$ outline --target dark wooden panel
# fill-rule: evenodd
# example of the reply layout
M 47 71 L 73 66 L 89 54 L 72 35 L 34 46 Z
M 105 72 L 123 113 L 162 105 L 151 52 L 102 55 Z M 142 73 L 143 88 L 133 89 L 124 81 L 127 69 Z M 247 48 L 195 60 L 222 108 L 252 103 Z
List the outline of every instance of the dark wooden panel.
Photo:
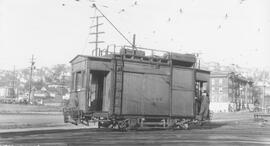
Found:
M 183 61 L 181 62 L 195 63 L 196 61 L 196 57 L 192 54 L 186 54 L 172 53 L 171 56 L 172 60 Z
M 143 85 L 142 87 L 143 81 L 143 75 L 141 74 L 128 73 L 124 73 L 124 81 L 123 98 L 123 102 L 122 113 L 125 114 L 137 114 L 141 115 L 143 113 L 142 110 L 142 99 L 144 95 L 143 92 Z
M 196 74 L 196 80 L 199 81 L 209 82 L 210 77 L 210 73 L 200 72 L 197 71 Z
M 85 95 L 85 90 L 84 90 L 77 92 L 77 93 L 79 104 L 79 109 L 85 111 L 87 110 L 86 107 L 87 104 L 86 101 L 87 103 Z
M 109 72 L 106 76 L 104 80 L 103 93 L 103 104 L 102 111 L 104 111 L 109 112 L 110 108 L 110 98 L 112 97 L 111 94 L 112 90 L 111 92 L 112 88 L 111 90 L 111 74 L 113 73 Z
M 142 103 L 143 103 L 143 107 L 144 115 L 169 115 L 169 109 L 170 111 L 169 104 L 169 80 L 167 76 L 145 74 L 144 77 L 143 87 L 143 91 L 144 95 Z
M 192 69 L 182 68 L 174 68 L 173 71 L 173 89 L 188 90 L 194 90 L 194 71 Z
M 89 68 L 92 70 L 109 71 L 111 71 L 113 68 L 113 64 L 110 62 L 98 61 L 90 60 L 89 63 L 88 69 Z
M 174 90 L 173 90 L 172 93 L 172 115 L 175 116 L 185 116 L 189 117 L 194 115 L 193 110 L 194 110 L 193 107 L 193 91 Z
M 85 70 L 87 65 L 86 63 L 88 62 L 85 61 L 81 61 L 83 62 L 77 62 L 79 63 L 72 64 L 72 72 L 80 71 L 81 70 Z
M 139 63 L 125 62 L 124 69 L 125 72 L 142 73 L 148 74 L 165 75 L 169 75 L 170 71 L 168 66 L 160 66 L 157 64 L 158 65 L 147 64 Z
M 124 76 L 124 80 L 123 103 L 123 114 L 149 115 L 168 115 L 169 113 L 169 90 L 168 77 L 166 76 L 147 74 L 125 73 Z
M 179 68 L 174 68 L 173 71 L 173 82 L 172 101 L 172 115 L 181 116 L 192 116 L 194 115 L 193 111 L 194 104 L 194 100 L 195 80 L 195 76 L 194 71 L 193 69 Z

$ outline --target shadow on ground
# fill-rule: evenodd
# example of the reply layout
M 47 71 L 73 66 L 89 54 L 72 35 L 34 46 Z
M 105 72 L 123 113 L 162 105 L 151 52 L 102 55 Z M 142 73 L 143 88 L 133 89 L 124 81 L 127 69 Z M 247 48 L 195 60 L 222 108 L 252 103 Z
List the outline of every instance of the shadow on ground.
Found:
M 196 126 L 190 128 L 192 129 L 213 129 L 218 128 L 229 124 L 225 122 L 206 122 L 201 125 L 202 126 Z

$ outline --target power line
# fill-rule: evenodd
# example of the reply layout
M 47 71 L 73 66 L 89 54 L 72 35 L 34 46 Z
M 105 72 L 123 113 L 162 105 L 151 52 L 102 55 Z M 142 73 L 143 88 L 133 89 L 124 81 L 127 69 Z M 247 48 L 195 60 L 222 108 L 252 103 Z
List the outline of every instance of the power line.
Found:
M 124 36 L 125 35 L 121 33 L 120 30 L 118 30 L 114 24 L 100 11 L 94 3 L 92 6 L 106 19 L 113 27 L 126 41 L 132 46 L 133 44 Z

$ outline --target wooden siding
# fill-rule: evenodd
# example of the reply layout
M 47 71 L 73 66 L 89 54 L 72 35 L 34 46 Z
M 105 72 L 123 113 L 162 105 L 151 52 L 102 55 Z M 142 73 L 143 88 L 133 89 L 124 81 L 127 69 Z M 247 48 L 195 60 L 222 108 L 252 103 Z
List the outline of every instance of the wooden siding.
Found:
M 169 95 L 168 97 L 169 90 L 168 77 L 166 76 L 147 74 L 128 73 L 124 73 L 124 79 L 123 102 L 123 114 L 149 115 L 168 115 L 169 113 Z
M 100 60 L 93 58 L 86 58 L 79 56 L 72 61 L 72 70 L 74 71 L 87 70 L 87 81 L 91 82 L 90 73 L 91 70 L 98 71 L 109 71 L 104 80 L 103 93 L 103 101 L 102 110 L 113 114 L 113 106 L 122 107 L 117 109 L 114 113 L 126 115 L 149 116 L 170 116 L 170 110 L 172 110 L 172 116 L 190 117 L 194 117 L 194 107 L 195 85 L 195 78 L 202 80 L 208 81 L 209 77 L 209 74 L 204 72 L 196 74 L 194 69 L 185 67 L 174 66 L 173 69 L 172 89 L 170 86 L 170 69 L 169 65 L 163 64 L 153 64 L 130 61 L 124 61 L 124 66 L 119 70 L 123 69 L 123 90 L 122 102 L 118 102 L 114 101 L 115 73 L 114 66 L 114 60 L 106 59 L 108 60 L 100 59 Z M 91 86 L 90 83 L 86 85 L 87 93 L 83 90 L 72 94 L 73 98 L 78 98 L 79 105 L 79 109 L 87 111 L 88 99 Z M 172 107 L 170 107 L 170 94 L 172 97 Z M 121 89 L 115 89 L 116 91 Z M 171 94 L 170 93 L 171 88 L 172 90 Z
M 142 87 L 143 81 L 143 74 L 128 73 L 124 73 L 124 82 L 123 97 L 123 102 L 122 113 L 125 114 L 135 114 L 142 115 L 143 113 L 142 98 L 144 97 L 143 90 L 143 85 Z
M 86 63 L 88 62 L 84 61 L 81 61 L 83 62 L 79 62 L 72 64 L 72 72 L 76 72 L 81 70 L 85 70 L 87 65 Z
M 125 62 L 124 69 L 125 72 L 140 73 L 148 74 L 159 75 L 169 75 L 170 71 L 169 73 L 169 67 L 167 66 L 161 66 L 149 64 L 139 63 L 129 62 Z
M 209 79 L 210 73 L 196 71 L 196 80 L 199 81 L 209 82 Z
M 112 92 L 111 89 L 111 72 L 109 72 L 106 76 L 104 80 L 103 93 L 103 104 L 102 111 L 104 111 L 109 112 L 110 108 L 110 99 L 112 94 L 110 93 Z
M 100 61 L 90 60 L 88 64 L 89 64 L 88 67 L 89 68 L 91 69 L 89 70 L 93 70 L 106 71 L 111 71 L 113 68 L 113 66 L 111 62 Z
M 193 112 L 194 106 L 194 94 L 195 87 L 194 70 L 190 69 L 178 68 L 174 68 L 173 71 L 173 82 L 172 101 L 172 115 L 179 116 L 194 116 L 194 110 Z

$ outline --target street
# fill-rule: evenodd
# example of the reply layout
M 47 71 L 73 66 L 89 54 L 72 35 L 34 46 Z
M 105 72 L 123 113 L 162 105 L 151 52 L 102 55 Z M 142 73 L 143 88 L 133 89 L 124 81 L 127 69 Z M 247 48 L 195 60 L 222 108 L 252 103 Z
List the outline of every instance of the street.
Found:
M 10 132 L 0 133 L 0 139 L 1 137 L 0 145 L 6 145 L 4 144 L 13 145 L 64 145 L 62 146 L 71 145 L 136 145 L 206 145 L 270 145 L 270 127 L 269 122 L 254 121 L 253 117 L 253 113 L 223 113 L 214 115 L 212 122 L 204 124 L 203 126 L 190 130 L 145 130 L 122 132 L 116 131 L 109 129 L 99 129 L 95 128 L 81 129 L 66 129 L 40 130 L 16 132 Z
M 48 127 L 64 125 L 63 120 L 61 113 L 59 114 L 42 114 L 37 113 L 33 114 L 0 114 L 0 131 L 4 129 L 26 128 L 47 127 Z

